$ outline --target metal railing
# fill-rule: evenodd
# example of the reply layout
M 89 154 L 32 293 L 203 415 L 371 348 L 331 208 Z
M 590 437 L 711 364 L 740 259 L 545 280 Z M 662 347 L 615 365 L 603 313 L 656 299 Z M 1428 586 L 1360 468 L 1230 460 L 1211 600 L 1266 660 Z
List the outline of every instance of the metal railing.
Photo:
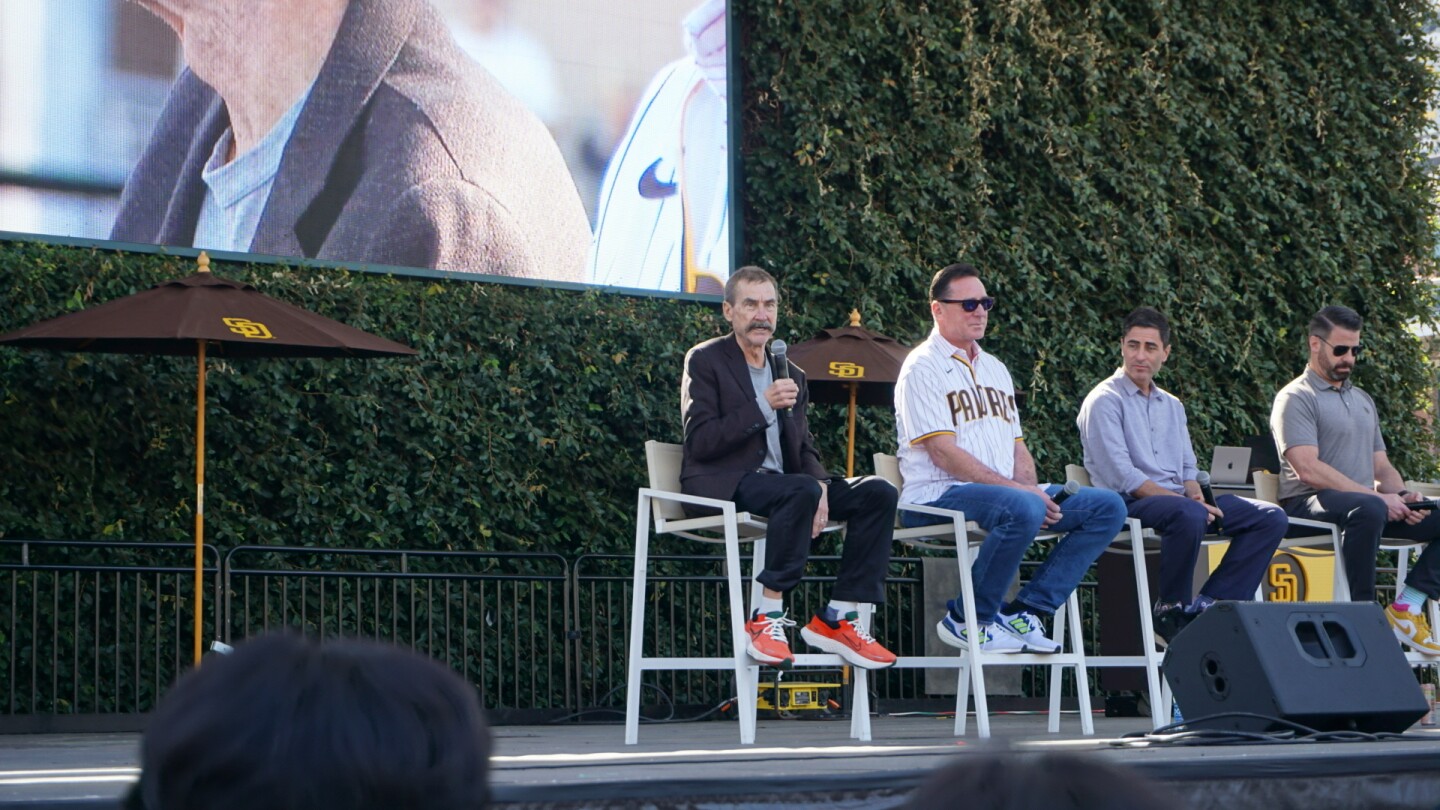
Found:
M 0 672 L 5 674 L 0 700 L 6 714 L 106 714 L 144 711 L 190 663 L 194 588 L 194 546 L 185 544 L 0 540 L 0 579 L 6 614 L 0 621 Z M 218 624 L 216 575 L 220 567 L 214 549 L 205 548 L 209 628 Z
M 222 556 L 206 548 L 208 637 L 231 642 L 262 633 L 289 630 L 326 638 L 367 637 L 407 646 L 443 661 L 477 685 L 488 709 L 532 713 L 535 720 L 623 704 L 632 576 L 630 555 L 583 555 L 572 562 L 559 555 L 243 546 Z M 25 541 L 0 540 L 0 631 L 0 710 L 9 715 L 138 713 L 148 711 L 173 680 L 188 668 L 193 604 L 193 547 L 183 544 Z M 670 554 L 652 557 L 646 643 L 654 654 L 728 654 L 730 644 L 722 557 Z M 884 603 L 874 615 L 874 635 L 900 655 L 921 655 L 931 631 L 924 620 L 921 557 L 892 557 Z M 731 677 L 724 672 L 680 671 L 647 675 L 646 702 L 708 707 L 733 697 Z M 807 618 L 827 600 L 839 557 L 815 557 L 787 604 L 797 621 Z M 880 701 L 929 698 L 921 670 L 878 671 L 870 682 Z M 1023 694 L 1045 694 L 1041 672 L 1025 672 L 1021 686 Z M 1093 617 L 1094 584 L 1082 585 L 1082 615 Z M 1084 632 L 1093 650 L 1096 624 L 1090 617 Z
M 566 641 L 570 594 L 568 561 L 555 554 L 359 550 L 304 547 L 247 546 L 234 548 L 225 557 L 223 572 L 227 640 L 283 629 L 323 637 L 367 637 L 416 649 L 450 666 L 480 688 L 487 709 L 565 709 L 573 704 L 570 682 L 571 654 Z

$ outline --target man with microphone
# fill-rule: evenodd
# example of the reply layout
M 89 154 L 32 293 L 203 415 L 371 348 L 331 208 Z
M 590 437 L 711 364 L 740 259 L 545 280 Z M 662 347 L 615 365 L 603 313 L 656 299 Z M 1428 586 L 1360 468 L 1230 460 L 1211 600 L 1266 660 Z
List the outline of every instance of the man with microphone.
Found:
M 936 630 L 940 640 L 953 647 L 968 648 L 973 638 L 990 653 L 1056 653 L 1061 645 L 1046 636 L 1042 618 L 1059 608 L 1124 524 L 1125 508 L 1116 493 L 1084 486 L 1060 502 L 1060 486 L 1039 487 L 1034 461 L 1022 436 L 1011 374 L 1002 362 L 980 348 L 995 299 L 988 296 L 975 268 L 962 262 L 942 268 L 932 279 L 929 305 L 935 326 L 928 339 L 909 354 L 899 375 L 894 398 L 904 501 L 960 511 L 989 532 L 972 565 L 978 628 L 967 627 L 957 600 L 951 600 Z M 1002 599 L 1041 528 L 1065 533 L 1026 586 L 1007 604 Z M 932 516 L 901 512 L 907 526 L 935 522 Z
M 1154 630 L 1164 644 L 1216 600 L 1251 600 L 1289 524 L 1284 511 L 1274 505 L 1226 494 L 1216 499 L 1209 491 L 1208 475 L 1198 470 L 1189 435 L 1185 407 L 1175 396 L 1155 385 L 1154 378 L 1171 354 L 1171 333 L 1167 318 L 1151 307 L 1139 307 L 1122 322 L 1122 366 L 1088 393 L 1077 419 L 1083 450 L 1083 462 L 1094 484 L 1120 493 L 1126 499 L 1128 514 L 1161 536 L 1158 597 L 1154 609 Z M 1207 527 L 1232 537 L 1229 548 L 1198 594 L 1193 595 L 1193 572 Z
M 695 346 L 686 354 L 681 396 L 684 443 L 681 479 L 683 493 L 733 501 L 738 509 L 768 518 L 763 572 L 757 577 L 764 590 L 747 623 L 749 655 L 758 662 L 785 668 L 794 663 L 785 629 L 797 623 L 788 618 L 782 597 L 799 583 L 813 543 L 832 519 L 846 522 L 840 567 L 830 601 L 800 632 L 811 646 L 839 655 L 855 666 L 873 669 L 891 666 L 896 658 L 859 625 L 859 603 L 882 604 L 892 540 L 897 495 L 892 485 L 877 476 L 850 480 L 831 476 L 821 464 L 807 421 L 808 397 L 804 372 L 784 359 L 778 340 L 773 354 L 769 345 L 776 328 L 779 301 L 774 277 L 760 267 L 746 266 L 728 276 L 721 312 L 733 331 Z

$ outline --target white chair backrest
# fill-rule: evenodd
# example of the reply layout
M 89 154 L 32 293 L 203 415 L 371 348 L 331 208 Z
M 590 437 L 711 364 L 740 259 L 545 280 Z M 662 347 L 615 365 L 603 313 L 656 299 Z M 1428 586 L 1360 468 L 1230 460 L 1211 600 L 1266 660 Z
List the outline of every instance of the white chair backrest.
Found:
M 1267 471 L 1257 470 L 1253 473 L 1253 481 L 1255 488 L 1256 498 L 1267 503 L 1278 504 L 1278 475 Z
M 682 445 L 649 440 L 645 445 L 649 484 L 649 488 L 665 492 L 677 493 L 681 491 L 680 476 L 683 457 L 683 449 Z M 651 499 L 656 520 L 680 520 L 685 518 L 683 507 L 680 503 L 662 499 Z
M 892 484 L 898 493 L 903 491 L 903 479 L 900 470 L 897 456 L 883 453 L 874 453 L 873 462 L 875 474 Z M 901 515 L 897 509 L 895 524 L 897 529 L 902 528 Z
M 897 456 L 883 453 L 874 453 L 873 460 L 875 474 L 891 483 L 898 491 L 903 489 L 903 479 L 901 475 Z
M 1406 481 L 1404 488 L 1417 493 L 1428 499 L 1440 498 L 1440 484 L 1418 481 Z
M 1088 487 L 1092 486 L 1091 480 L 1088 471 L 1082 465 L 1066 464 L 1066 471 L 1067 480 L 1074 480 L 1082 486 Z

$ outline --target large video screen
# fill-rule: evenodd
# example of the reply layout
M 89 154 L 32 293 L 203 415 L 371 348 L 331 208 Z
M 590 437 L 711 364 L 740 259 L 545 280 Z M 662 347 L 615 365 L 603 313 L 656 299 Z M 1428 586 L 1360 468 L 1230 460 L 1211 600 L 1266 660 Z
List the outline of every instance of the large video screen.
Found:
M 185 248 L 403 272 L 406 268 L 490 277 L 570 282 L 675 293 L 719 294 L 732 260 L 725 0 L 3 0 L 0 4 L 0 235 Z

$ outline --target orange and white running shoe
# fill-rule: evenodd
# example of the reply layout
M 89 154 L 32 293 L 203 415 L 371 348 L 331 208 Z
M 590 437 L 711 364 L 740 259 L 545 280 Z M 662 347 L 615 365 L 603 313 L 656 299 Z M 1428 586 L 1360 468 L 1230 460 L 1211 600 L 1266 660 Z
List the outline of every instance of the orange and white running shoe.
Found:
M 784 628 L 796 626 L 796 622 L 787 618 L 786 613 L 777 611 L 766 614 L 755 613 L 747 623 L 746 628 L 749 638 L 746 651 L 755 661 L 785 669 L 793 665 L 794 660 Z
M 839 621 L 831 623 L 818 614 L 802 629 L 801 634 L 807 643 L 826 652 L 839 655 L 853 665 L 867 669 L 878 669 L 892 666 L 896 661 L 896 656 L 880 644 L 860 626 L 857 612 L 852 611 L 845 614 Z

